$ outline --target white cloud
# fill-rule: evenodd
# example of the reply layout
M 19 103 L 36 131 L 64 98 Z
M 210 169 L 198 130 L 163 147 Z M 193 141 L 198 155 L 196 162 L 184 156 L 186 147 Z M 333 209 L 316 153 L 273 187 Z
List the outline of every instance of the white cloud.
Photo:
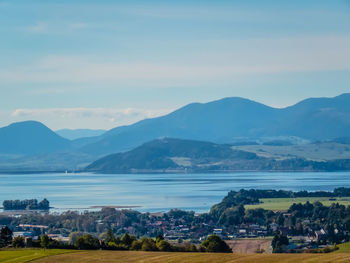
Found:
M 97 59 L 93 57 L 71 56 L 48 56 L 23 66 L 6 69 L 0 69 L 0 84 L 16 83 L 47 84 L 67 83 L 74 84 L 111 84 L 116 86 L 133 85 L 141 88 L 146 85 L 156 87 L 173 86 L 187 84 L 187 85 L 202 84 L 212 81 L 230 80 L 242 76 L 261 74 L 270 74 L 294 72 L 305 72 L 335 70 L 350 70 L 350 36 L 324 36 L 322 37 L 286 38 L 270 39 L 252 39 L 223 41 L 216 41 L 215 48 L 222 46 L 221 50 L 210 50 L 189 54 L 184 53 L 181 58 L 159 62 L 147 61 L 148 60 L 134 62 L 116 61 L 112 56 L 108 58 L 104 57 Z
M 172 111 L 172 109 L 151 109 L 123 108 L 121 109 L 117 108 L 48 108 L 44 109 L 16 109 L 11 114 L 12 121 L 35 120 L 40 121 L 47 125 L 53 129 L 70 128 L 74 129 L 78 128 L 107 129 L 113 128 L 119 126 L 131 124 L 143 119 L 157 117 L 168 113 Z

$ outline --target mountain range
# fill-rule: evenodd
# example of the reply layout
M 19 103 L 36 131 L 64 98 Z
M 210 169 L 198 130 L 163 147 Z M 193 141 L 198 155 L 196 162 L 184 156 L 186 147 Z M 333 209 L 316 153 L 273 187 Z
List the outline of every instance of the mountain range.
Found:
M 257 140 L 261 138 L 282 137 L 297 137 L 312 141 L 317 140 L 326 140 L 350 136 L 350 93 L 331 98 L 317 98 L 304 100 L 292 106 L 280 109 L 271 107 L 249 100 L 241 98 L 227 98 L 207 103 L 193 103 L 164 116 L 156 118 L 143 120 L 132 125 L 114 128 L 108 131 L 95 142 L 82 146 L 82 151 L 89 153 L 98 153 L 102 154 L 128 150 L 148 141 L 161 137 L 168 137 L 184 139 L 207 141 L 218 143 L 231 143 L 237 141 Z
M 223 99 L 207 103 L 193 103 L 185 106 L 167 115 L 155 118 L 143 120 L 131 125 L 118 127 L 105 132 L 99 131 L 86 131 L 88 136 L 81 138 L 82 131 L 61 131 L 57 134 L 41 123 L 33 121 L 14 123 L 0 129 L 0 170 L 4 167 L 10 167 L 14 169 L 25 163 L 27 167 L 31 167 L 31 160 L 37 160 L 35 167 L 41 168 L 50 160 L 50 164 L 44 169 L 56 169 L 60 166 L 64 169 L 79 169 L 91 162 L 107 155 L 117 153 L 129 151 L 145 143 L 161 138 L 177 138 L 189 143 L 190 140 L 211 142 L 217 144 L 262 144 L 280 145 L 303 144 L 318 141 L 335 141 L 336 143 L 349 142 L 350 128 L 350 93 L 331 98 L 310 98 L 285 108 L 273 108 L 251 100 L 236 97 Z M 60 161 L 55 162 L 53 158 Z

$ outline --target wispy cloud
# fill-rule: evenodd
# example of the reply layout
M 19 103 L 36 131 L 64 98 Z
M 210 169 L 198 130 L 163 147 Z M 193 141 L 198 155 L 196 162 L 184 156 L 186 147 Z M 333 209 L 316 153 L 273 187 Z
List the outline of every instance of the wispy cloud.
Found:
M 109 129 L 118 126 L 131 124 L 143 119 L 157 117 L 168 113 L 172 111 L 172 109 L 150 109 L 128 108 L 47 108 L 45 109 L 16 109 L 11 113 L 11 117 L 16 121 L 29 120 L 36 120 L 41 121 L 48 125 L 49 127 L 54 129 L 67 128 L 98 128 Z
M 47 33 L 49 29 L 48 23 L 46 22 L 39 22 L 35 24 L 27 27 L 26 26 L 25 30 L 32 33 Z
M 350 70 L 350 36 L 328 36 L 326 37 L 315 37 L 239 40 L 223 41 L 222 50 L 210 50 L 204 53 L 189 54 L 184 60 L 157 62 L 152 61 L 120 62 L 103 57 L 98 60 L 96 58 L 79 56 L 51 56 L 43 58 L 30 64 L 10 69 L 0 70 L 0 83 L 54 83 L 91 84 L 136 85 L 141 88 L 145 85 L 161 86 L 176 85 L 183 83 L 200 85 L 208 81 L 227 80 L 243 75 L 268 74 L 295 72 L 327 71 L 340 70 Z M 215 44 L 220 46 L 220 42 Z
M 89 28 L 94 28 L 91 24 L 83 22 L 59 22 L 40 21 L 31 25 L 18 28 L 20 29 L 20 30 L 28 33 L 39 34 L 61 34 L 68 33 L 80 30 L 88 29 Z

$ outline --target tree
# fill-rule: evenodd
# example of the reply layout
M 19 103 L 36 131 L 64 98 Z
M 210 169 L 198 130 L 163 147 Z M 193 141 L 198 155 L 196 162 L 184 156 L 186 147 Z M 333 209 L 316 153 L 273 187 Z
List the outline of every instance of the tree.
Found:
M 40 243 L 41 247 L 46 249 L 47 248 L 48 248 L 50 240 L 50 238 L 46 235 L 42 235 L 40 241 Z
M 141 250 L 142 246 L 142 242 L 137 240 L 136 240 L 132 242 L 131 249 L 134 250 Z
M 70 244 L 74 244 L 77 238 L 84 235 L 82 234 L 84 233 L 78 232 L 71 232 L 69 235 L 69 242 Z
M 157 249 L 160 251 L 172 251 L 173 249 L 170 243 L 164 240 L 160 240 L 160 241 L 156 243 Z
M 144 251 L 156 251 L 158 250 L 156 244 L 156 243 L 153 239 L 149 238 L 143 238 L 141 239 L 142 245 L 141 250 Z
M 12 240 L 12 232 L 7 226 L 3 228 L 2 228 L 0 232 L 0 248 L 2 247 L 9 246 L 7 245 L 11 244 Z
M 25 241 L 23 237 L 19 236 L 18 236 L 14 238 L 12 242 L 12 246 L 16 248 L 21 248 L 25 247 Z
M 217 252 L 232 253 L 232 250 L 219 236 L 215 235 L 210 235 L 201 245 L 201 249 L 202 251 L 211 252 Z
M 116 239 L 114 234 L 111 228 L 109 228 L 106 234 L 105 241 L 107 243 L 112 242 L 116 243 Z
M 162 235 L 158 235 L 156 238 L 156 243 L 160 242 L 160 241 L 164 240 L 164 237 Z
M 79 249 L 98 249 L 99 247 L 99 240 L 93 236 L 89 234 L 85 234 L 85 235 L 79 237 L 75 240 L 74 245 Z
M 38 207 L 39 209 L 48 210 L 50 207 L 49 202 L 45 197 L 43 200 L 38 203 Z
M 276 234 L 273 239 L 271 245 L 273 249 L 273 253 L 282 253 L 285 246 L 287 246 L 289 244 L 289 240 L 288 240 L 287 236 L 285 236 L 281 234 Z
M 283 226 L 284 224 L 285 219 L 282 213 L 280 213 L 277 218 L 277 223 L 279 226 Z
M 137 240 L 136 239 L 134 236 L 130 236 L 130 235 L 126 233 L 122 236 L 121 241 L 122 243 L 129 248 L 131 247 L 133 241 Z

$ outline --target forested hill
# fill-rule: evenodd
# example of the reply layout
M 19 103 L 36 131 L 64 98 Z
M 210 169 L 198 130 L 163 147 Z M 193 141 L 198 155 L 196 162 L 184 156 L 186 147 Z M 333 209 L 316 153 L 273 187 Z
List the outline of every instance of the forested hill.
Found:
M 323 171 L 346 170 L 350 169 L 350 160 L 336 160 L 317 162 L 299 158 L 293 158 L 281 160 L 270 158 L 260 157 L 254 153 L 233 149 L 233 147 L 227 144 L 218 144 L 206 142 L 168 138 L 163 138 L 146 143 L 128 152 L 112 154 L 98 160 L 89 165 L 85 170 L 89 171 L 111 173 L 168 172 L 195 172 L 238 171 Z

